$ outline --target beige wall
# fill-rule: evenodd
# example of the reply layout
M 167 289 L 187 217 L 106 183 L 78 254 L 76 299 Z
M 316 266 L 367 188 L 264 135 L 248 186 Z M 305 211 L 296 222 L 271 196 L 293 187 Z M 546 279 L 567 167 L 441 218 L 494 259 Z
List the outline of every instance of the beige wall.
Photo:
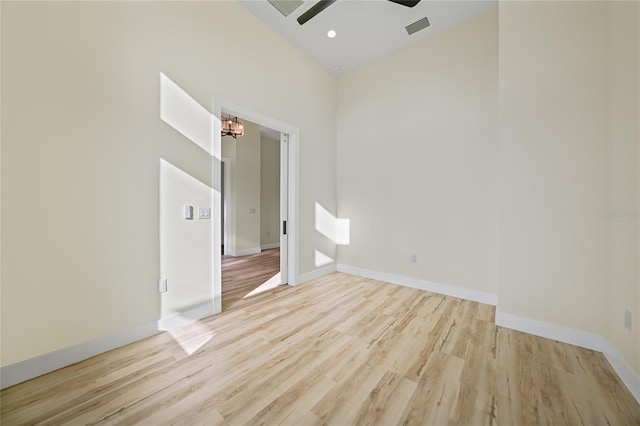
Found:
M 242 138 L 231 141 L 236 144 L 235 157 L 230 180 L 235 181 L 234 189 L 231 195 L 235 200 L 235 248 L 236 254 L 242 254 L 252 250 L 259 250 L 260 246 L 260 147 L 261 136 L 259 126 L 244 119 L 245 129 L 245 134 Z
M 602 2 L 507 2 L 500 5 L 500 188 L 501 194 L 499 311 L 604 335 L 606 293 L 603 284 L 606 278 L 604 263 L 606 239 L 603 214 L 605 186 L 603 162 L 607 132 L 606 51 L 606 5 Z M 540 22 L 544 22 L 545 31 L 540 31 Z
M 280 141 L 271 139 L 263 136 L 261 140 L 261 181 L 260 210 L 261 227 L 260 228 L 260 242 L 262 245 L 269 244 L 279 244 L 280 238 Z
M 607 264 L 606 288 L 609 298 L 605 314 L 607 318 L 606 336 L 635 370 L 640 374 L 640 301 L 640 280 L 639 267 L 640 257 L 638 233 L 640 228 L 639 204 L 640 177 L 638 156 L 640 135 L 640 83 L 640 59 L 639 2 L 612 2 L 609 6 L 608 33 L 608 114 L 606 162 L 607 197 L 605 201 L 605 223 L 608 239 L 606 260 Z M 625 310 L 630 310 L 633 319 L 631 332 L 624 327 Z
M 226 205 L 224 206 L 225 212 L 224 214 L 226 222 L 225 227 L 225 239 L 223 243 L 225 246 L 225 254 L 235 254 L 236 241 L 235 237 L 236 233 L 236 197 L 234 196 L 236 189 L 236 182 L 233 176 L 235 171 L 236 153 L 236 144 L 234 139 L 230 137 L 222 137 L 221 154 L 225 162 L 225 192 Z
M 338 247 L 338 263 L 372 270 L 417 278 L 497 295 L 498 234 L 496 208 L 498 200 L 496 190 L 498 138 L 497 10 L 493 10 L 468 22 L 350 73 L 339 79 L 338 124 L 338 211 L 332 213 L 350 220 L 350 245 Z M 410 263 L 410 254 L 417 254 L 417 264 Z
M 638 209 L 638 3 L 610 2 L 505 2 L 500 5 L 500 190 L 501 194 L 499 311 L 606 336 L 636 372 L 640 372 L 637 323 L 638 313 L 638 217 L 608 217 L 607 211 Z M 624 309 L 630 310 L 635 318 L 633 332 L 624 328 Z M 544 22 L 544 31 L 540 31 L 540 22 Z
M 0 333 L 2 330 L 2 320 L 3 316 L 2 311 L 1 295 L 2 291 L 2 279 L 3 275 L 2 266 L 2 248 L 3 244 L 1 243 L 2 239 L 2 205 L 3 203 L 1 194 L 2 182 L 2 178 L 3 174 L 2 167 L 3 162 L 2 159 L 2 134 L 1 125 L 2 109 L 1 107 L 2 103 L 0 100 Z M 2 56 L 0 53 L 0 95 L 2 92 L 1 84 L 2 78 Z M 2 343 L 0 338 L 0 366 L 4 365 L 2 361 Z M 0 24 L 2 21 L 2 7 L 0 3 Z M 2 33 L 0 30 L 0 51 L 2 44 Z
M 160 160 L 160 167 L 159 215 L 160 223 L 160 276 L 167 279 L 168 291 L 160 294 L 160 317 L 164 318 L 205 304 L 213 302 L 211 288 L 204 284 L 212 280 L 211 269 L 204 269 L 201 265 L 206 265 L 212 254 L 209 241 L 203 240 L 202 235 L 211 235 L 212 220 L 197 220 L 198 207 L 209 207 L 211 203 L 211 190 L 210 186 L 198 180 L 188 173 L 165 160 Z M 183 205 L 193 205 L 194 220 L 185 220 Z
M 208 110 L 214 95 L 300 128 L 299 273 L 313 271 L 313 247 L 325 243 L 314 231 L 313 208 L 317 200 L 335 209 L 335 79 L 234 2 L 78 2 L 14 3 L 2 2 L 2 215 L 2 366 L 157 320 L 164 313 L 210 301 L 212 249 L 206 221 L 190 223 L 189 233 L 199 227 L 205 230 L 192 241 L 177 228 L 171 230 L 185 248 L 184 252 L 161 253 L 160 214 L 171 211 L 173 227 L 188 225 L 176 216 L 187 199 L 196 206 L 211 199 L 211 189 L 196 189 L 211 185 L 212 163 L 210 156 L 159 118 L 161 71 Z M 184 262 L 205 273 L 189 275 L 182 268 L 169 283 L 169 292 L 189 285 L 203 296 L 181 298 L 163 309 L 156 282 L 168 266 L 160 260 L 169 255 L 165 262 Z M 163 199 L 161 160 L 169 163 L 171 185 L 187 184 L 188 191 L 173 191 Z M 279 63 L 277 70 L 262 66 L 266 60 Z M 287 97 L 279 96 L 286 86 Z
M 227 160 L 228 174 L 228 193 L 227 220 L 229 224 L 228 242 L 225 248 L 226 254 L 240 256 L 259 250 L 262 244 L 275 243 L 279 242 L 279 195 L 280 188 L 279 177 L 280 151 L 279 142 L 261 136 L 259 126 L 243 118 L 246 135 L 237 139 L 225 136 L 222 141 L 222 156 Z M 251 208 L 256 211 L 250 213 Z

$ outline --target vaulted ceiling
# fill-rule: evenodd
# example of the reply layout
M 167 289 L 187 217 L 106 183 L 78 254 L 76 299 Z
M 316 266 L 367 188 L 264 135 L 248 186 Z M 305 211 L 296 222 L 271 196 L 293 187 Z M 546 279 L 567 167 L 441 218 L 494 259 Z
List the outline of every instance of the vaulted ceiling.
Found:
M 334 75 L 341 75 L 373 60 L 384 56 L 424 39 L 481 14 L 497 6 L 498 0 L 446 1 L 422 0 L 412 8 L 387 0 L 337 0 L 301 26 L 297 19 L 316 4 L 318 0 L 239 0 L 242 5 L 261 20 L 266 23 Z M 405 27 L 426 17 L 430 25 L 410 35 Z M 329 38 L 327 34 L 331 30 L 335 31 L 335 37 Z M 276 6 L 286 9 L 283 14 Z

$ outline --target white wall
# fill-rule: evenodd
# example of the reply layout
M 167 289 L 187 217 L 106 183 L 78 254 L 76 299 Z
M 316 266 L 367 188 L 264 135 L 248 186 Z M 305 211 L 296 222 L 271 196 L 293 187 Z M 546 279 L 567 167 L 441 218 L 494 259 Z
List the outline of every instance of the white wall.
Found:
M 204 202 L 198 189 L 189 197 L 177 190 L 166 200 L 161 193 L 161 160 L 175 166 L 174 183 L 188 182 L 189 192 L 202 184 L 210 187 L 213 167 L 209 154 L 159 119 L 160 72 L 165 74 L 200 104 L 209 107 L 213 95 L 300 127 L 299 273 L 313 271 L 313 247 L 324 243 L 314 230 L 313 208 L 317 200 L 335 209 L 335 116 L 336 86 L 335 79 L 234 2 L 89 2 L 2 3 L 2 181 L 2 354 L 2 366 L 157 320 L 164 312 L 161 298 L 156 289 L 161 272 L 160 211 L 181 212 L 183 201 Z M 206 229 L 185 252 L 170 255 L 193 263 L 198 271 L 211 271 L 211 256 L 200 259 L 197 249 L 212 250 Z M 169 292 L 187 285 L 203 291 L 211 290 L 210 272 L 188 277 L 180 273 L 179 282 L 169 282 Z M 184 302 L 183 307 L 210 302 L 209 294 Z M 278 69 L 263 66 L 266 61 L 279 63 Z M 198 222 L 189 224 L 194 226 L 211 226 Z M 175 238 L 188 238 L 179 231 Z M 180 308 L 176 303 L 167 312 Z
M 338 259 L 341 264 L 430 281 L 495 295 L 497 291 L 498 234 L 496 209 L 497 201 L 498 104 L 497 13 L 495 9 L 474 19 L 339 78 L 338 126 L 338 212 L 324 206 L 332 213 L 350 220 L 350 245 L 338 247 Z M 417 264 L 410 263 L 410 254 L 417 254 Z
M 261 221 L 260 234 L 260 241 L 261 245 L 268 245 L 279 244 L 280 238 L 280 141 L 261 136 L 261 170 L 260 185 L 261 190 L 260 199 L 260 217 Z

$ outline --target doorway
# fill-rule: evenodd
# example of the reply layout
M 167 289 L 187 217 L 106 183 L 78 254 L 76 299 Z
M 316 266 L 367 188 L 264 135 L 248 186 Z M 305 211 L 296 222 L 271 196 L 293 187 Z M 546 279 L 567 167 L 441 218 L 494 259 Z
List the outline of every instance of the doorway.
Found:
M 221 188 L 222 220 L 227 226 L 223 226 L 223 243 L 221 247 L 222 305 L 223 311 L 236 305 L 243 300 L 273 289 L 281 284 L 286 284 L 281 269 L 286 270 L 286 234 L 281 234 L 280 225 L 282 218 L 282 210 L 286 211 L 286 183 L 286 175 L 282 176 L 281 160 L 283 151 L 280 132 L 260 126 L 242 117 L 232 117 L 244 125 L 244 135 L 235 137 L 225 135 L 222 138 Z M 223 110 L 223 120 L 227 121 L 228 116 Z M 281 261 L 280 256 L 281 250 L 283 254 Z
M 276 285 L 284 283 L 295 285 L 296 268 L 295 237 L 295 230 L 297 207 L 295 195 L 296 177 L 298 129 L 287 124 L 255 112 L 223 102 L 217 103 L 214 98 L 214 116 L 221 117 L 222 112 L 250 121 L 266 128 L 274 129 L 280 136 L 280 188 L 281 200 L 279 224 L 277 231 L 280 235 L 278 263 L 280 263 L 278 281 Z M 233 161 L 222 155 L 222 138 L 220 134 L 219 120 L 214 120 L 214 157 L 220 159 L 218 167 L 214 167 L 214 186 L 219 191 L 214 191 L 214 210 L 221 213 L 213 218 L 220 223 L 214 223 L 214 257 L 214 309 L 217 313 L 222 311 L 222 263 L 223 243 L 225 255 L 233 254 L 234 246 L 233 236 L 226 231 L 231 228 L 228 220 L 230 207 L 229 199 L 232 192 L 229 172 L 233 167 Z M 239 255 L 254 256 L 260 253 L 241 253 L 236 246 L 235 257 L 240 259 Z M 264 253 L 272 255 L 264 257 L 264 262 L 273 264 L 274 253 Z

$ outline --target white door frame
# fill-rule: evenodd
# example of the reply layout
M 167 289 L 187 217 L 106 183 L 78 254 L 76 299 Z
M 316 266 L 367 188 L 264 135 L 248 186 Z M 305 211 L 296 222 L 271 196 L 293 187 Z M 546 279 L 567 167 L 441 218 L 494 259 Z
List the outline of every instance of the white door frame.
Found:
M 281 284 L 287 284 L 289 274 L 287 269 L 289 248 L 288 239 L 288 208 L 289 204 L 288 199 L 288 169 L 289 147 L 289 134 L 282 132 L 280 134 L 280 213 L 279 217 L 280 241 L 280 262 Z
M 224 201 L 224 210 L 222 214 L 228 219 L 228 214 L 231 203 L 235 200 L 231 200 L 232 193 L 230 187 L 230 159 L 226 157 L 221 157 L 221 162 L 225 162 L 224 173 L 224 178 L 222 182 L 224 186 L 222 194 L 225 199 L 220 202 Z M 229 236 L 231 236 L 229 219 L 224 222 L 223 234 L 220 237 L 221 245 L 224 244 L 226 254 L 231 254 L 235 255 L 235 241 L 231 242 Z M 225 219 L 221 216 L 220 220 Z
M 288 285 L 296 285 L 298 276 L 298 257 L 297 253 L 298 239 L 297 225 L 298 211 L 298 192 L 299 128 L 241 106 L 237 105 L 215 96 L 212 100 L 213 121 L 213 150 L 212 154 L 213 184 L 213 199 L 212 212 L 220 212 L 221 206 L 220 193 L 219 189 L 221 184 L 220 162 L 222 157 L 222 143 L 220 117 L 223 109 L 228 113 L 245 119 L 257 124 L 289 135 L 288 148 L 289 146 L 288 164 L 281 164 L 281 169 L 287 166 L 288 188 L 287 194 L 288 202 L 287 233 L 288 237 L 287 270 Z M 220 313 L 222 309 L 221 282 L 221 246 L 222 236 L 220 235 L 221 219 L 218 213 L 213 215 L 212 237 L 213 247 L 213 280 L 212 295 L 214 303 L 214 313 Z

